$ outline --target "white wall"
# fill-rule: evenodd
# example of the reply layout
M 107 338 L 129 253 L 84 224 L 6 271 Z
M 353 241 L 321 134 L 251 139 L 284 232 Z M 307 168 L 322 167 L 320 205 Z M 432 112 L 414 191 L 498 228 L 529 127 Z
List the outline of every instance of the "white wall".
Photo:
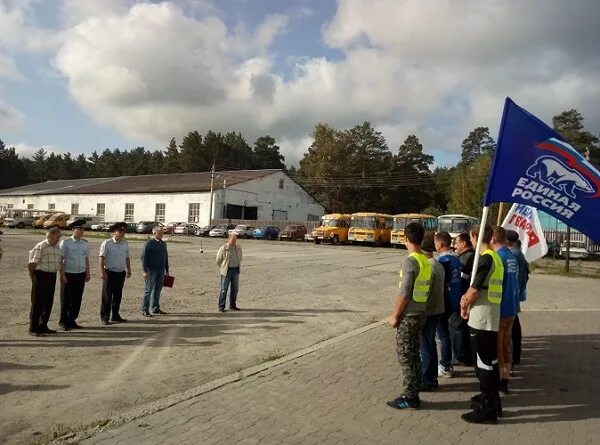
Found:
M 0 196 L 0 204 L 13 204 L 13 208 L 26 208 L 29 203 L 36 209 L 48 209 L 50 203 L 55 204 L 55 209 L 70 213 L 72 203 L 79 203 L 79 214 L 96 214 L 97 203 L 105 203 L 105 221 L 124 221 L 126 203 L 134 203 L 134 221 L 155 220 L 155 203 L 165 203 L 165 222 L 177 221 L 188 222 L 189 203 L 200 203 L 200 224 L 204 225 L 209 223 L 210 192 L 203 193 L 179 193 L 117 194 L 91 195 L 84 194 L 62 195 L 20 196 L 11 197 Z M 258 220 L 272 220 L 274 210 L 287 211 L 287 220 L 306 221 L 309 215 L 323 216 L 324 208 L 283 172 L 276 172 L 267 176 L 245 182 L 222 189 L 222 180 L 216 178 L 214 200 L 214 218 L 221 218 L 224 204 L 258 207 Z M 284 189 L 279 188 L 280 179 L 283 179 Z
M 153 221 L 155 217 L 155 203 L 165 203 L 165 222 L 176 221 L 188 222 L 189 203 L 200 203 L 200 222 L 208 221 L 210 193 L 171 193 L 153 194 L 107 194 L 99 195 L 89 194 L 26 196 L 16 197 L 0 197 L 0 202 L 13 204 L 14 208 L 27 208 L 27 204 L 33 204 L 34 209 L 48 209 L 50 203 L 55 204 L 55 209 L 70 213 L 72 203 L 79 203 L 79 214 L 96 214 L 97 203 L 105 203 L 105 221 L 123 221 L 125 217 L 125 203 L 134 203 L 134 215 L 132 219 L 136 222 L 146 220 Z
M 267 176 L 231 186 L 226 185 L 225 189 L 217 190 L 215 197 L 214 217 L 222 218 L 222 209 L 225 204 L 244 206 L 258 206 L 258 220 L 267 221 L 272 220 L 274 210 L 287 211 L 287 220 L 300 221 L 306 221 L 309 215 L 315 215 L 320 218 L 324 213 L 324 207 L 319 204 L 295 182 L 282 172 L 276 172 Z M 280 179 L 283 179 L 283 189 L 279 188 Z M 223 187 L 223 182 L 217 182 L 218 187 Z

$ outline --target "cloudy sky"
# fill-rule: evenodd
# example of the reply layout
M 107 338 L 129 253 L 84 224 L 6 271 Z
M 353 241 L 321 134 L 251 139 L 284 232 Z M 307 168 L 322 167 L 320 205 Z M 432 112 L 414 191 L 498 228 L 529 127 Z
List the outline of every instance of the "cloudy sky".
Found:
M 107 148 L 163 148 L 173 135 L 179 139 L 190 130 L 242 131 L 249 142 L 268 132 L 278 140 L 288 163 L 296 162 L 307 148 L 312 127 L 321 120 L 343 129 L 369 119 L 385 135 L 393 151 L 408 134 L 415 133 L 441 166 L 458 160 L 461 142 L 476 125 L 489 126 L 495 138 L 505 96 L 547 121 L 564 109 L 577 108 L 586 116 L 586 128 L 600 134 L 600 0 L 437 0 L 178 0 L 159 2 L 127 0 L 0 0 L 0 138 L 26 156 L 40 146 L 59 152 L 86 153 Z

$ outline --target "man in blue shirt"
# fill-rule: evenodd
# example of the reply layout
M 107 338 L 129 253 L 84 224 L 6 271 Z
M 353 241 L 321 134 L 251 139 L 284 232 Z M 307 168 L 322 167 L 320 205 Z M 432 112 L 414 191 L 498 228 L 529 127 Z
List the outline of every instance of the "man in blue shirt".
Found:
M 518 266 L 519 290 L 519 303 L 517 307 L 517 313 L 513 324 L 512 333 L 512 343 L 513 347 L 512 354 L 512 365 L 519 365 L 521 356 L 522 331 L 519 316 L 520 308 L 520 304 L 526 300 L 527 294 L 527 289 L 526 289 L 530 271 L 528 263 L 521 249 L 521 243 L 519 239 L 519 234 L 515 231 L 507 230 L 507 244 L 510 250 L 516 258 Z
M 69 227 L 72 231 L 72 236 L 61 241 L 59 246 L 62 252 L 61 275 L 61 310 L 59 323 L 62 330 L 66 331 L 83 328 L 76 321 L 79 314 L 85 285 L 90 279 L 90 266 L 89 259 L 90 251 L 88 242 L 83 237 L 86 220 L 84 218 L 71 223 Z
M 164 234 L 162 226 L 155 226 L 152 231 L 154 236 L 147 241 L 143 247 L 141 256 L 142 268 L 145 283 L 141 309 L 143 317 L 152 317 L 153 314 L 167 314 L 160 307 L 160 295 L 163 285 L 164 276 L 169 274 L 169 268 L 167 247 L 166 243 L 162 240 Z M 152 313 L 149 312 L 152 299 Z
M 518 270 L 517 260 L 507 246 L 506 230 L 498 226 L 493 227 L 492 247 L 496 252 L 502 261 L 504 269 L 501 308 L 498 334 L 497 338 L 498 360 L 500 375 L 499 391 L 505 394 L 509 393 L 508 387 L 509 375 L 512 359 L 512 353 L 510 350 L 511 336 L 513 323 L 517 312 L 519 293 Z
M 110 227 L 114 237 L 102 242 L 99 253 L 100 261 L 100 274 L 103 281 L 102 289 L 101 320 L 104 325 L 110 325 L 109 318 L 114 322 L 126 322 L 127 320 L 121 317 L 119 313 L 125 279 L 131 277 L 131 271 L 128 244 L 124 239 L 127 223 L 123 222 L 119 222 Z
M 440 322 L 437 327 L 437 335 L 440 341 L 441 349 L 441 355 L 438 372 L 438 376 L 447 378 L 452 377 L 453 373 L 452 358 L 453 360 L 453 350 L 455 358 L 459 353 L 459 349 L 463 348 L 457 343 L 461 338 L 458 334 L 451 331 L 450 320 L 460 316 L 460 300 L 462 295 L 461 268 L 461 264 L 457 255 L 452 251 L 451 247 L 452 239 L 448 232 L 442 232 L 435 233 L 434 241 L 436 249 L 439 255 L 438 260 L 443 267 L 445 272 L 444 298 L 445 302 L 445 313 L 441 315 Z

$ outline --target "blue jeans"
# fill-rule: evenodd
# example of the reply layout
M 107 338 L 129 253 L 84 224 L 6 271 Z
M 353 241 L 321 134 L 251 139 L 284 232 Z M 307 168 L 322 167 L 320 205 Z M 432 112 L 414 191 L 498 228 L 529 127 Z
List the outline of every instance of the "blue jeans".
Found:
M 435 339 L 436 330 L 440 322 L 440 317 L 444 315 L 433 315 L 427 317 L 423 328 L 420 334 L 420 352 L 422 372 L 422 380 L 423 386 L 430 386 L 438 382 L 438 364 L 437 347 Z
M 440 341 L 441 357 L 439 361 L 440 365 L 446 370 L 451 367 L 452 361 L 452 348 L 449 328 L 448 321 L 451 314 L 445 313 L 440 315 L 440 321 L 437 327 L 437 336 Z
M 159 273 L 149 271 L 145 283 L 141 309 L 142 312 L 149 311 L 151 300 L 152 302 L 152 311 L 160 310 L 160 294 L 163 286 L 164 274 L 163 272 Z
M 228 289 L 231 284 L 230 301 L 230 308 L 236 307 L 236 302 L 239 286 L 239 275 L 240 271 L 239 268 L 228 268 L 227 275 L 221 275 L 221 285 L 219 297 L 219 309 L 224 309 L 226 305 L 226 300 Z

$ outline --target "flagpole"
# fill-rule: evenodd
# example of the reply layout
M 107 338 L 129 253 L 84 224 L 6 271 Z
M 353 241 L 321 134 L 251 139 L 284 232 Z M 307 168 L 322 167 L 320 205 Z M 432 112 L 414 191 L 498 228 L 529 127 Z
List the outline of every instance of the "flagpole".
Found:
M 488 215 L 489 210 L 489 206 L 484 206 L 482 214 L 481 223 L 479 229 L 478 237 L 476 247 L 473 265 L 470 281 L 470 285 L 473 285 L 477 271 L 479 263 L 480 253 L 483 235 L 485 226 L 486 226 Z

